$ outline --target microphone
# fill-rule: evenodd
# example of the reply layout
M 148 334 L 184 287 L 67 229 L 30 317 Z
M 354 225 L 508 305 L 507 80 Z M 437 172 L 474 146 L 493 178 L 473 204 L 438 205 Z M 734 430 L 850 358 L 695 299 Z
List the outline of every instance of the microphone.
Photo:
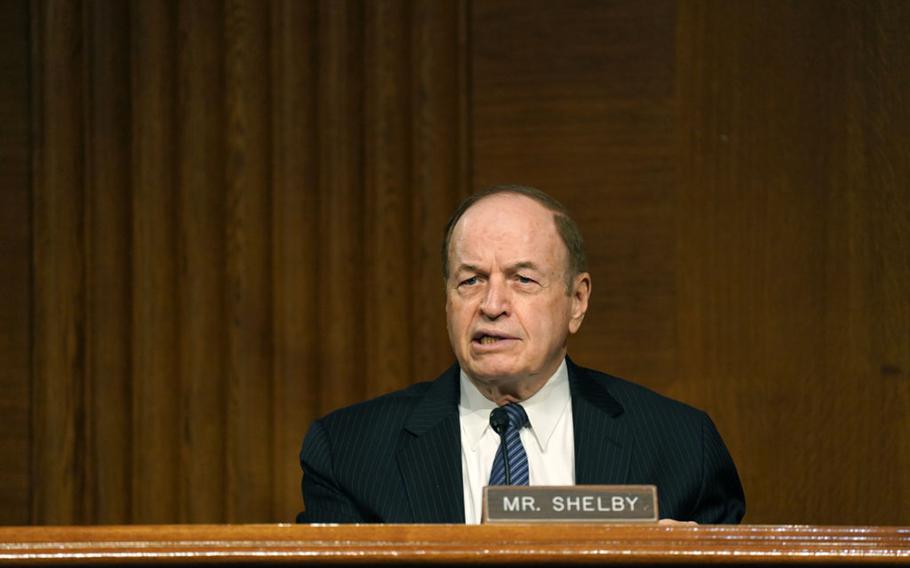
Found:
M 502 407 L 498 407 L 491 411 L 490 418 L 490 425 L 495 432 L 501 437 L 501 448 L 503 453 L 505 484 L 511 486 L 511 475 L 509 463 L 508 446 L 505 437 L 509 421 L 508 412 Z

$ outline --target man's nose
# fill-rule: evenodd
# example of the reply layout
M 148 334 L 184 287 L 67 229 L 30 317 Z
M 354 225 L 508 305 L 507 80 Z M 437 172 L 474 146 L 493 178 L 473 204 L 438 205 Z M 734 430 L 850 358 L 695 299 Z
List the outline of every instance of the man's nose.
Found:
M 509 295 L 510 291 L 507 285 L 503 280 L 496 278 L 490 278 L 486 292 L 480 307 L 482 314 L 489 319 L 496 319 L 509 313 L 510 306 Z

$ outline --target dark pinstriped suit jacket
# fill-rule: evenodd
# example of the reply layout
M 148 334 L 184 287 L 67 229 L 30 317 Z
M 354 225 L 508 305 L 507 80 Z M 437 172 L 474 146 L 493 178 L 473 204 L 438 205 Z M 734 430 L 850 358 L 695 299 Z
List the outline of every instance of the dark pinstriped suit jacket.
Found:
M 366 523 L 464 523 L 464 510 L 459 416 L 459 368 L 455 364 L 434 381 L 416 384 L 406 389 L 333 412 L 311 425 L 300 454 L 305 511 L 298 516 L 298 522 Z M 735 466 L 711 419 L 703 412 L 621 379 L 580 367 L 567 360 L 574 424 L 576 484 L 655 484 L 658 488 L 660 517 L 704 523 L 736 523 L 744 514 L 744 495 Z

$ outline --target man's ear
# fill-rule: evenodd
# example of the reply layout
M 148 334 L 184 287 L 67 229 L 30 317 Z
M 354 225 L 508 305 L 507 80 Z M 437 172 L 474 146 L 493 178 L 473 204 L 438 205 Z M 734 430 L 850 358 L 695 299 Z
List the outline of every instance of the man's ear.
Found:
M 592 288 L 592 283 L 590 273 L 584 272 L 574 276 L 572 287 L 570 293 L 572 301 L 571 314 L 569 325 L 569 331 L 572 335 L 579 330 L 587 310 Z

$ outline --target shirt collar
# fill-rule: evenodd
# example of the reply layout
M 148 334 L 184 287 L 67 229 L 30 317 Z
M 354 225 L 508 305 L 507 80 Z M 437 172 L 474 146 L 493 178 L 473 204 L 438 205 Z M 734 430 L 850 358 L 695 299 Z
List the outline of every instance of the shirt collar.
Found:
M 568 378 L 567 366 L 564 358 L 556 371 L 538 392 L 521 403 L 529 418 L 530 429 L 542 453 L 546 451 L 550 439 L 560 418 L 565 411 L 571 399 Z M 481 438 L 489 432 L 494 435 L 489 425 L 489 414 L 497 405 L 482 395 L 463 370 L 460 370 L 460 391 L 459 414 L 465 443 L 472 451 L 476 451 Z

